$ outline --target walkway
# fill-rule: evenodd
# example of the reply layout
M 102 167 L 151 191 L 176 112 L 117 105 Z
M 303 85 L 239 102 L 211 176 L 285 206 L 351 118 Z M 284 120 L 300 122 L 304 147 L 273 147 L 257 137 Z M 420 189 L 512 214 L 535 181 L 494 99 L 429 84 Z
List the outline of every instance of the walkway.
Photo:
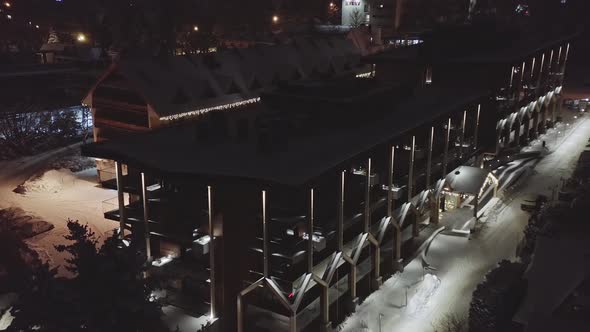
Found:
M 565 125 L 547 134 L 554 141 L 547 141 L 547 145 L 551 152 L 537 163 L 533 174 L 528 178 L 521 178 L 522 184 L 519 189 L 511 194 L 508 202 L 489 203 L 488 211 L 484 213 L 480 230 L 470 240 L 461 237 L 441 235 L 434 239 L 428 254 L 428 262 L 437 269 L 424 277 L 420 258 L 415 259 L 406 267 L 404 272 L 388 279 L 380 290 L 370 295 L 342 325 L 342 331 L 379 331 L 379 317 L 381 313 L 382 331 L 434 331 L 437 323 L 449 315 L 465 316 L 468 310 L 472 292 L 485 274 L 501 260 L 515 258 L 516 248 L 528 219 L 528 214 L 520 210 L 520 204 L 524 197 L 533 193 L 550 195 L 551 188 L 560 182 L 560 178 L 570 176 L 574 168 L 576 159 L 583 149 L 590 135 L 590 119 L 584 118 L 569 126 Z M 530 163 L 520 161 L 522 168 L 528 167 Z M 408 295 L 406 303 L 406 290 Z M 537 141 L 533 145 L 541 143 Z

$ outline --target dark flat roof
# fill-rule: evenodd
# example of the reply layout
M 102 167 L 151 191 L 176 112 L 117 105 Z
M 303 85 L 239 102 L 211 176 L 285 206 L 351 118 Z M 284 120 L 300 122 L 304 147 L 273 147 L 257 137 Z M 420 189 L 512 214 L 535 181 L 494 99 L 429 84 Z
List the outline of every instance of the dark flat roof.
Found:
M 83 147 L 83 154 L 94 157 L 118 160 L 150 171 L 172 175 L 218 178 L 230 178 L 297 186 L 305 184 L 326 172 L 341 165 L 380 144 L 388 142 L 410 130 L 436 119 L 454 110 L 479 100 L 488 95 L 489 91 L 478 89 L 469 89 L 455 90 L 436 88 L 429 88 L 420 91 L 409 100 L 399 103 L 397 107 L 390 106 L 392 111 L 379 118 L 374 119 L 353 130 L 341 128 L 308 136 L 297 136 L 288 138 L 288 146 L 284 151 L 271 154 L 263 154 L 257 151 L 257 147 L 253 142 L 213 141 L 197 141 L 195 128 L 190 126 L 167 128 L 121 140 L 117 140 L 95 143 Z
M 523 59 L 542 50 L 557 44 L 566 42 L 574 38 L 578 34 L 564 34 L 562 35 L 550 37 L 544 36 L 531 35 L 508 42 L 504 45 L 499 45 L 493 48 L 486 49 L 473 48 L 469 40 L 466 40 L 464 44 L 446 49 L 444 46 L 439 49 L 435 46 L 429 48 L 430 41 L 425 41 L 424 43 L 401 48 L 392 48 L 382 52 L 366 57 L 363 61 L 367 63 L 386 60 L 402 62 L 415 61 L 424 61 L 423 57 L 430 56 L 435 63 L 509 63 Z

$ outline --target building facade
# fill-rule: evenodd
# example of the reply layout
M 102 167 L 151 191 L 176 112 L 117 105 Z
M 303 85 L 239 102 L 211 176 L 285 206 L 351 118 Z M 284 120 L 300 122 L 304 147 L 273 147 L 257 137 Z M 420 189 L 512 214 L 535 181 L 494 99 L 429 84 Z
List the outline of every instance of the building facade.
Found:
M 444 204 L 444 190 L 448 190 L 447 174 L 461 165 L 485 165 L 483 154 L 498 155 L 535 137 L 557 120 L 560 86 L 569 51 L 568 40 L 561 38 L 529 48 L 515 49 L 508 57 L 493 56 L 494 67 L 489 60 L 458 60 L 450 56 L 440 61 L 385 53 L 365 58 L 372 74 L 335 80 L 319 79 L 286 83 L 259 94 L 261 110 L 254 116 L 253 125 L 231 132 L 228 118 L 220 117 L 203 125 L 188 123 L 164 127 L 133 138 L 100 140 L 84 148 L 84 154 L 114 163 L 117 202 L 105 211 L 105 217 L 120 222 L 120 237 L 145 243 L 145 255 L 152 274 L 162 279 L 168 302 L 231 331 L 320 331 L 342 321 L 360 302 L 403 265 L 422 235 L 433 232 Z M 475 199 L 488 200 L 492 191 L 487 194 Z M 450 75 L 459 71 L 473 75 Z M 395 72 L 405 65 L 406 71 Z

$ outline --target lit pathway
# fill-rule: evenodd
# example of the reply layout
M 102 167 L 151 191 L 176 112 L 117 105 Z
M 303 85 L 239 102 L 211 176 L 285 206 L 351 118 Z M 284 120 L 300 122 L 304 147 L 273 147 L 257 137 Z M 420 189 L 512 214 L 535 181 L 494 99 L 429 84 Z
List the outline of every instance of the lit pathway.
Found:
M 500 203 L 495 209 L 489 211 L 482 221 L 487 221 L 482 229 L 470 240 L 465 238 L 442 235 L 435 238 L 428 255 L 428 262 L 438 269 L 432 273 L 438 277 L 428 276 L 422 280 L 422 270 L 419 257 L 408 265 L 403 273 L 387 280 L 382 288 L 370 296 L 358 307 L 356 312 L 344 322 L 342 331 L 379 331 L 379 315 L 382 314 L 382 331 L 434 331 L 438 322 L 448 315 L 454 314 L 463 316 L 467 315 L 472 292 L 483 276 L 501 260 L 515 258 L 516 248 L 528 219 L 529 215 L 520 210 L 520 204 L 524 196 L 531 193 L 542 193 L 551 196 L 551 187 L 560 183 L 560 179 L 571 175 L 578 157 L 590 136 L 590 119 L 583 118 L 573 125 L 562 127 L 560 135 L 553 130 L 544 137 L 551 152 L 537 164 L 533 173 L 523 184 L 508 205 Z M 406 306 L 405 294 L 408 288 L 408 301 Z M 541 142 L 532 142 L 533 147 Z

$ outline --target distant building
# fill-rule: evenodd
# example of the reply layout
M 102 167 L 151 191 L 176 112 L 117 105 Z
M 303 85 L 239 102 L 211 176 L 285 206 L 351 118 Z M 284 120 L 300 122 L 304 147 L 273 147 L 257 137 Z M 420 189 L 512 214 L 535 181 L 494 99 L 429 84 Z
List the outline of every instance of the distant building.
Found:
M 347 26 L 351 26 L 356 27 L 362 24 L 370 24 L 370 15 L 369 13 L 370 5 L 368 0 L 343 0 L 341 9 L 342 17 L 342 25 Z

